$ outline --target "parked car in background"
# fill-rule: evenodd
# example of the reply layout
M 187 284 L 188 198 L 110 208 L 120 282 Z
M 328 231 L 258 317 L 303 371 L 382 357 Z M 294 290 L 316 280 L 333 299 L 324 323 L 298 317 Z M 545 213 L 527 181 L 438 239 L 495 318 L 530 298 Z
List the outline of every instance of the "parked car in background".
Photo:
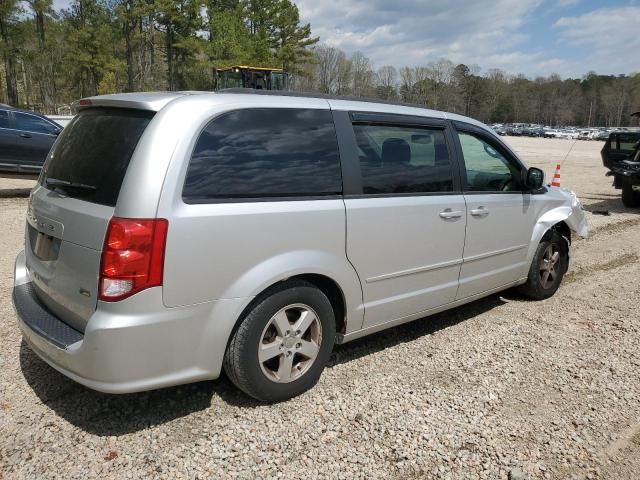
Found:
M 577 138 L 581 140 L 590 140 L 592 132 L 588 130 L 582 130 L 584 131 L 580 131 Z
M 579 199 L 567 190 L 545 185 L 542 170 L 527 167 L 513 150 L 485 125 L 464 116 L 398 105 L 299 95 L 274 95 L 267 91 L 215 93 L 149 93 L 110 95 L 82 100 L 79 113 L 54 145 L 28 204 L 24 250 L 16 257 L 13 298 L 22 335 L 34 352 L 62 373 L 94 389 L 120 394 L 219 377 L 223 369 L 237 388 L 262 401 L 279 401 L 298 395 L 316 384 L 336 343 L 343 343 L 466 303 L 514 286 L 533 299 L 550 298 L 557 290 L 568 267 L 572 231 L 586 237 L 588 227 Z
M 58 124 L 64 128 L 65 127 L 72 121 L 73 117 L 73 115 L 46 115 L 46 118 Z
M 562 136 L 559 138 L 572 139 L 577 139 L 579 136 L 579 131 L 575 129 L 566 129 L 562 132 Z
M 610 132 L 607 130 L 600 130 L 593 136 L 594 140 L 602 141 L 604 140 L 605 141 L 609 138 Z
M 50 149 L 59 134 L 62 130 L 62 126 L 40 114 L 11 107 L 0 103 L 0 175 L 38 175 Z

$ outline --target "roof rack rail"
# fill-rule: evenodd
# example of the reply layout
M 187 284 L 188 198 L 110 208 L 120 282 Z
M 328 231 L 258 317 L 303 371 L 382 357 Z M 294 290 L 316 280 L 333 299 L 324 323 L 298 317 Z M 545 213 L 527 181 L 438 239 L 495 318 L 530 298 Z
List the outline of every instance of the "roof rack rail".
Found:
M 353 101 L 410 107 L 430 110 L 427 106 L 413 103 L 402 102 L 398 102 L 386 100 L 367 97 L 347 96 L 332 95 L 310 92 L 302 92 L 267 90 L 244 88 L 229 88 L 219 90 L 215 93 L 246 94 L 251 94 L 271 96 L 286 96 L 291 97 L 314 98 L 333 100 L 338 100 Z

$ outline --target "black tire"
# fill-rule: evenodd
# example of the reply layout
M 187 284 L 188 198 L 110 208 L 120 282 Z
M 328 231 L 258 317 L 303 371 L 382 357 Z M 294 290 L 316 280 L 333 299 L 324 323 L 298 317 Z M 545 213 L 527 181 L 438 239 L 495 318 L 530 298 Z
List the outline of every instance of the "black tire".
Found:
M 335 342 L 335 316 L 331 303 L 325 294 L 311 283 L 300 280 L 292 280 L 278 284 L 259 298 L 241 321 L 231 338 L 226 351 L 223 364 L 225 372 L 231 381 L 241 390 L 253 398 L 266 402 L 275 402 L 290 399 L 312 388 L 318 381 L 330 357 Z M 321 338 L 317 355 L 306 371 L 297 378 L 287 383 L 278 383 L 267 376 L 258 357 L 258 347 L 262 344 L 264 331 L 276 313 L 289 306 L 296 304 L 303 304 L 310 307 L 315 312 L 321 326 Z
M 633 186 L 630 184 L 624 184 L 622 190 L 622 199 L 623 205 L 629 208 L 636 208 L 640 207 L 640 191 L 633 190 Z
M 542 300 L 553 296 L 560 286 L 562 279 L 568 268 L 569 254 L 567 241 L 555 230 L 548 231 L 539 244 L 534 255 L 526 283 L 520 286 L 518 290 L 520 293 L 534 300 Z M 558 251 L 558 258 L 554 265 L 556 271 L 552 278 L 550 275 L 545 278 L 544 273 L 549 263 L 548 257 L 549 249 L 551 249 L 551 255 Z

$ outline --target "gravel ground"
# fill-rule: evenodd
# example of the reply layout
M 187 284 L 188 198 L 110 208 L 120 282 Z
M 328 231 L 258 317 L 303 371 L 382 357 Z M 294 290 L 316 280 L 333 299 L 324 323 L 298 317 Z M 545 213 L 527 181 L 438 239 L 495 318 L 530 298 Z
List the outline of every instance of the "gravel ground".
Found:
M 41 362 L 20 339 L 10 301 L 13 259 L 21 247 L 26 198 L 2 198 L 3 188 L 21 192 L 33 182 L 15 180 L 0 184 L 0 208 L 4 230 L 0 240 L 0 442 L 0 478 L 185 478 L 453 478 L 476 479 L 640 478 L 640 332 L 637 303 L 640 293 L 640 212 L 624 209 L 599 160 L 600 143 L 577 142 L 562 168 L 562 184 L 577 191 L 588 210 L 609 210 L 610 216 L 589 215 L 594 230 L 591 239 L 574 243 L 572 270 L 556 296 L 544 302 L 530 302 L 509 292 L 338 347 L 319 384 L 311 391 L 291 401 L 275 405 L 261 405 L 236 392 L 226 379 L 138 394 L 115 396 L 97 393 L 72 382 Z M 518 138 L 507 138 L 531 165 L 542 166 L 548 175 L 569 150 L 571 141 Z

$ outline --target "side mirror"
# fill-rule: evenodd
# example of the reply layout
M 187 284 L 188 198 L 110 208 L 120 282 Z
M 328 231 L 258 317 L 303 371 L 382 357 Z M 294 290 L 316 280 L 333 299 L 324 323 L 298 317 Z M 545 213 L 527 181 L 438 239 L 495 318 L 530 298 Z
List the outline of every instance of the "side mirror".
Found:
M 526 185 L 529 189 L 533 190 L 537 190 L 542 188 L 544 184 L 544 172 L 538 168 L 532 167 L 528 169 L 526 177 Z

